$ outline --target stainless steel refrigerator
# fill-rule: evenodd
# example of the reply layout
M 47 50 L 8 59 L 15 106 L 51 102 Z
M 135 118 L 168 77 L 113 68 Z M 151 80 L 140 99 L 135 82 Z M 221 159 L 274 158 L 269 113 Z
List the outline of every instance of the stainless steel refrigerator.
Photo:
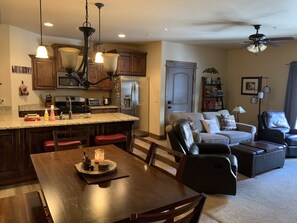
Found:
M 149 132 L 149 77 L 132 77 L 120 76 L 120 103 L 122 113 L 134 116 L 139 117 L 139 121 L 136 121 L 133 126 L 133 134 L 140 136 L 147 136 Z

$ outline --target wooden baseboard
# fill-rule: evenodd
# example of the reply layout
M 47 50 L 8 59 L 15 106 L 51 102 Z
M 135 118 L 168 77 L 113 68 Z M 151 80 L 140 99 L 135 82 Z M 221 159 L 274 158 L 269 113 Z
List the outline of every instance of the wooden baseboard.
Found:
M 154 133 L 149 133 L 149 137 L 150 137 L 157 140 L 165 140 L 166 139 L 165 135 L 161 135 L 161 136 L 153 134 Z

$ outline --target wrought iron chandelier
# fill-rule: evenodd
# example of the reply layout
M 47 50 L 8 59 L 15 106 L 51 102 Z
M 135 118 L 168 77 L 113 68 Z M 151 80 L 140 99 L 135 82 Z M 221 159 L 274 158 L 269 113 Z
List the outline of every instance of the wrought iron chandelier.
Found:
M 64 47 L 58 49 L 61 54 L 62 64 L 66 71 L 69 77 L 74 79 L 87 89 L 92 85 L 95 85 L 103 81 L 108 79 L 112 80 L 116 70 L 117 66 L 117 60 L 119 56 L 118 54 L 110 53 L 102 53 L 103 61 L 103 66 L 105 71 L 107 75 L 103 78 L 95 82 L 90 82 L 88 78 L 88 64 L 89 60 L 88 56 L 89 52 L 89 38 L 96 30 L 92 27 L 88 17 L 88 0 L 86 0 L 85 9 L 85 21 L 79 29 L 83 34 L 84 39 L 83 52 L 83 56 L 79 55 L 80 50 L 76 48 Z M 99 8 L 99 19 L 100 17 L 100 10 L 103 6 L 102 2 L 94 4 Z M 99 25 L 99 33 L 100 31 L 100 23 Z M 100 32 L 99 34 L 99 40 L 100 38 Z

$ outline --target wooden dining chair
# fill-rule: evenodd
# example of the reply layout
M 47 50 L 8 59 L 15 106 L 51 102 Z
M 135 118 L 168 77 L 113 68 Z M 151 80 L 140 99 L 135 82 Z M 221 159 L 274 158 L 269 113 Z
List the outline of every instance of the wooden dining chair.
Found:
M 149 161 L 147 160 L 149 151 L 152 143 L 151 141 L 145 139 L 145 138 L 137 136 L 133 136 L 132 139 L 131 145 L 128 151 L 130 154 L 143 161 L 147 163 L 148 165 Z
M 160 222 L 172 223 L 176 222 L 181 223 L 198 223 L 200 218 L 201 214 L 207 195 L 202 192 L 201 194 L 189 199 L 163 207 L 162 207 L 150 212 L 141 214 L 132 214 L 130 217 L 130 222 L 137 223 Z
M 182 173 L 181 170 L 182 170 L 181 165 L 183 165 L 184 154 L 161 145 L 148 139 L 142 137 L 134 136 L 132 141 L 132 145 L 129 152 L 149 165 L 154 167 L 166 174 L 172 176 L 178 180 Z M 174 157 L 178 157 L 181 161 L 179 163 L 175 161 Z
M 80 129 L 72 130 L 74 129 L 70 129 L 68 130 L 54 130 L 53 132 L 53 136 L 55 148 L 56 151 L 60 150 L 73 149 L 78 148 L 85 147 L 89 146 L 89 138 L 90 138 L 88 129 Z

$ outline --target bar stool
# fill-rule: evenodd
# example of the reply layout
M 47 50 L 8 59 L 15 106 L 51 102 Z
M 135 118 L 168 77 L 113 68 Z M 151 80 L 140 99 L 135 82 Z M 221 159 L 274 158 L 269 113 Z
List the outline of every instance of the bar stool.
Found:
M 121 148 L 127 151 L 128 148 L 127 143 L 127 136 L 121 133 L 117 133 L 117 134 L 104 135 L 100 135 L 96 136 L 95 137 L 94 141 L 96 146 L 111 144 L 117 144 L 121 143 Z
M 69 149 L 79 148 L 85 146 L 89 146 L 89 130 L 87 129 L 80 129 L 78 130 L 54 130 L 53 132 L 53 136 L 54 140 L 49 140 L 44 142 L 44 150 L 47 152 Z

